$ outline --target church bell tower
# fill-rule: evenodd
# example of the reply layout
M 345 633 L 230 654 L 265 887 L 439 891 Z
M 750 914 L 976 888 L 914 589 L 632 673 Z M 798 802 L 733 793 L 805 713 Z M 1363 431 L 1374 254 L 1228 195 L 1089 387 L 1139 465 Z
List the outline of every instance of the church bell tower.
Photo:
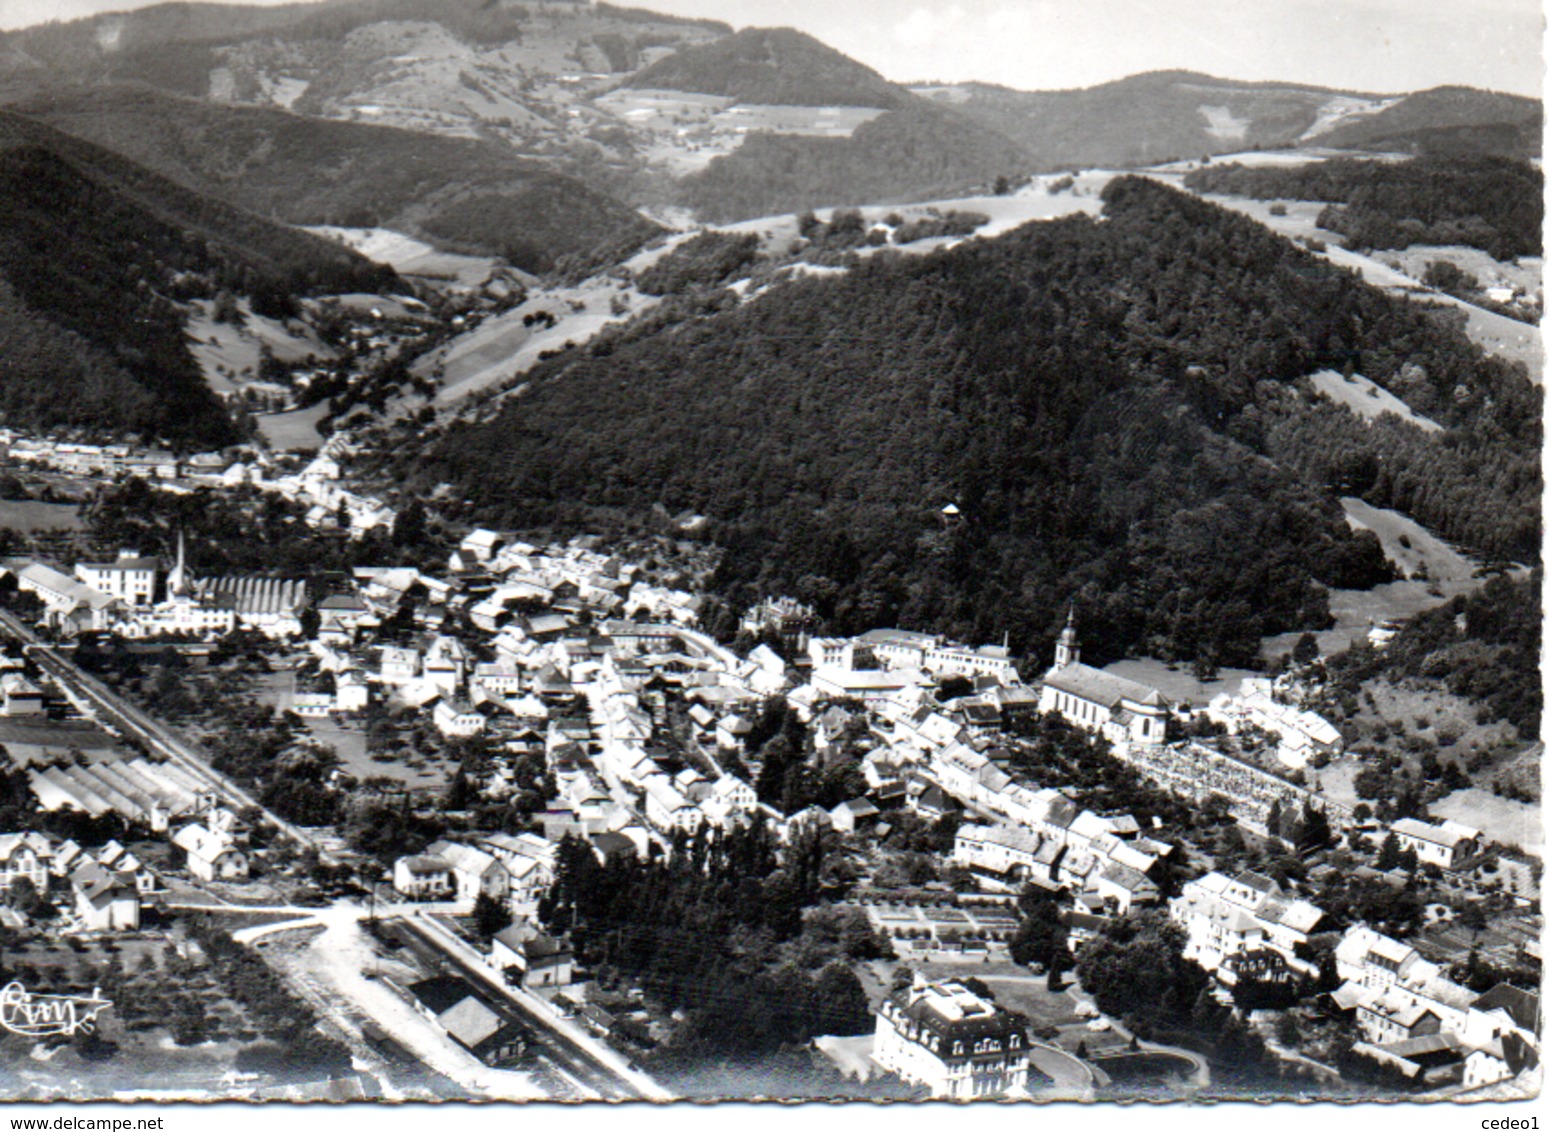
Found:
M 1076 635 L 1073 604 L 1069 611 L 1066 624 L 1058 639 L 1055 655 L 1055 667 L 1061 669 L 1079 662 L 1080 650 Z

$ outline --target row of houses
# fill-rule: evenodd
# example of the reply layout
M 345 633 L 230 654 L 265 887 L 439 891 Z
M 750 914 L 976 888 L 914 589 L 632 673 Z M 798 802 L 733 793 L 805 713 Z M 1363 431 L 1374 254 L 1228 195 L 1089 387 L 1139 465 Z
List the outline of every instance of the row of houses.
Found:
M 443 839 L 431 844 L 421 853 L 398 858 L 393 867 L 394 890 L 407 899 L 473 901 L 482 895 L 520 912 L 530 912 L 554 879 L 556 845 L 537 834 L 485 834 L 468 844 Z

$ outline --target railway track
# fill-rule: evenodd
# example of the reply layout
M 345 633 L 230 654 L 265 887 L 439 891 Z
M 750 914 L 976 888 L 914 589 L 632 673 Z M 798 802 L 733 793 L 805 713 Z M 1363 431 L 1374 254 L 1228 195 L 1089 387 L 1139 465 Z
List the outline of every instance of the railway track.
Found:
M 164 725 L 84 671 L 9 612 L 0 610 L 0 627 L 23 644 L 25 654 L 63 689 L 76 705 L 141 743 L 147 749 L 160 755 L 208 786 L 218 797 L 238 808 L 255 808 L 284 835 L 305 848 L 313 845 L 312 835 L 269 811 L 255 797 L 212 768 L 199 751 Z

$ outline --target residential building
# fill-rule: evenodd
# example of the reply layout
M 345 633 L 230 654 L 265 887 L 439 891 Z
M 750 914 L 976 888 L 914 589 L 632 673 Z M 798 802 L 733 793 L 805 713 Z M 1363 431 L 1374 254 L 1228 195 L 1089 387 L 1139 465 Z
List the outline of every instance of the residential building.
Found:
M 172 843 L 186 852 L 188 869 L 193 876 L 206 881 L 225 881 L 246 879 L 249 874 L 249 864 L 246 854 L 238 847 L 228 831 L 214 829 L 196 824 L 183 827 L 172 839 Z
M 512 983 L 526 987 L 561 987 L 570 985 L 574 968 L 574 955 L 568 945 L 526 924 L 513 924 L 495 935 L 491 942 L 490 965 L 503 972 Z
M 1397 840 L 1401 850 L 1412 849 L 1421 864 L 1431 864 L 1443 869 L 1453 870 L 1481 849 L 1481 834 L 1479 830 L 1451 820 L 1435 825 L 1412 818 L 1405 818 L 1393 823 L 1390 828 Z
M 399 858 L 394 865 L 393 880 L 395 891 L 408 899 L 419 900 L 451 899 L 455 894 L 457 887 L 456 878 L 451 864 L 442 858 L 421 854 Z
M 0 891 L 7 890 L 13 882 L 19 879 L 28 879 L 39 894 L 47 893 L 57 851 L 48 837 L 41 833 L 29 832 L 0 835 Z
M 140 924 L 140 893 L 131 881 L 93 861 L 87 860 L 70 873 L 76 915 L 88 931 L 137 931 Z
M 506 902 L 510 886 L 510 875 L 506 866 L 490 853 L 474 846 L 439 839 L 428 847 L 425 854 L 451 865 L 457 900 L 472 901 L 482 894 L 500 903 Z

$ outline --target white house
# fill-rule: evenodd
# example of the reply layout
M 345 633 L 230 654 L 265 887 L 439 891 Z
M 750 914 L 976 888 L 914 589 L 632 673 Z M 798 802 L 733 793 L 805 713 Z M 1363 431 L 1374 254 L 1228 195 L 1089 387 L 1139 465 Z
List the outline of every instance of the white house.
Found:
M 89 859 L 71 872 L 71 880 L 76 915 L 87 929 L 93 931 L 137 931 L 140 924 L 140 894 L 134 885 L 125 878 Z
M 505 865 L 490 853 L 473 846 L 440 839 L 428 847 L 425 854 L 447 863 L 452 869 L 456 898 L 460 900 L 474 900 L 482 894 L 502 904 L 507 899 L 510 885 L 510 875 Z
M 1481 844 L 1481 831 L 1449 819 L 1436 826 L 1410 817 L 1393 823 L 1390 827 L 1398 842 L 1400 849 L 1413 849 L 1420 863 L 1451 870 L 1479 851 Z
M 29 832 L 0 835 L 0 890 L 5 890 L 17 879 L 29 879 L 39 894 L 46 894 L 57 851 L 48 837 L 41 833 Z
M 456 879 L 451 864 L 442 858 L 424 854 L 401 857 L 395 862 L 393 877 L 395 891 L 410 900 L 450 899 L 456 890 Z
M 488 721 L 485 716 L 465 700 L 443 697 L 437 699 L 432 712 L 433 723 L 442 734 L 448 737 L 469 737 L 480 734 L 485 730 Z
M 188 869 L 192 875 L 206 881 L 246 879 L 249 873 L 249 863 L 246 856 L 225 830 L 216 830 L 197 824 L 184 827 L 172 838 L 172 843 L 186 852 Z

